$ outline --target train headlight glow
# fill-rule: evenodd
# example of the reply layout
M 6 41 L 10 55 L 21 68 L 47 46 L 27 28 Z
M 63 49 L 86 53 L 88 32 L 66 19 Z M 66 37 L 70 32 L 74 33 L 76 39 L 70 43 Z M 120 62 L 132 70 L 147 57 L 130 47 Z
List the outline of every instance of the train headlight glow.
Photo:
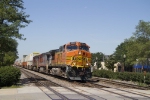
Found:
M 76 65 L 76 63 L 73 63 L 73 65 Z
M 81 53 L 81 51 L 79 51 L 79 56 Z

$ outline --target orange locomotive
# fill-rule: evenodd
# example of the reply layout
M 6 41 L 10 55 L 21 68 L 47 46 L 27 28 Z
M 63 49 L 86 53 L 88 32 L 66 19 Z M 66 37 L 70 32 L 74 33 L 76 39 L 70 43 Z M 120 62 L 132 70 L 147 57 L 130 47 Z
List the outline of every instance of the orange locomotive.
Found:
M 37 56 L 33 57 L 33 70 L 37 70 L 37 71 L 49 73 L 55 75 L 61 76 L 72 80 L 86 80 L 92 76 L 91 71 L 91 54 L 89 50 L 90 47 L 85 43 L 79 42 L 68 42 L 70 43 L 60 46 L 60 48 L 58 49 L 48 51 L 50 52 L 43 53 Z

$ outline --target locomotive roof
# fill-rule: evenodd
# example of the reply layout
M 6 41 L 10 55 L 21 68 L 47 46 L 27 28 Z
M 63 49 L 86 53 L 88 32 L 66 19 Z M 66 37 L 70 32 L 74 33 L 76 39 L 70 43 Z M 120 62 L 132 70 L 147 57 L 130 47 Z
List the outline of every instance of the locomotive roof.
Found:
M 55 52 L 59 50 L 60 49 L 56 49 L 48 51 L 51 53 L 51 52 Z
M 48 52 L 44 52 L 46 53 L 42 53 L 41 55 L 46 54 L 51 54 Z
M 69 45 L 72 44 L 81 45 L 83 44 L 89 47 L 90 49 L 90 46 L 83 42 L 79 42 L 75 41 L 76 42 L 70 42 L 65 45 Z

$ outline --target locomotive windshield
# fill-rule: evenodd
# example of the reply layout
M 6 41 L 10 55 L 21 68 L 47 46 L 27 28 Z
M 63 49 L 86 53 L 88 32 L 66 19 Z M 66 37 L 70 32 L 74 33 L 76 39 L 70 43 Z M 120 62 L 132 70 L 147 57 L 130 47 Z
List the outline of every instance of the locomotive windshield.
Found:
M 80 46 L 79 48 L 80 50 L 84 50 L 89 51 L 89 48 L 86 46 Z
M 67 48 L 68 51 L 77 50 L 77 46 L 75 45 L 68 45 Z

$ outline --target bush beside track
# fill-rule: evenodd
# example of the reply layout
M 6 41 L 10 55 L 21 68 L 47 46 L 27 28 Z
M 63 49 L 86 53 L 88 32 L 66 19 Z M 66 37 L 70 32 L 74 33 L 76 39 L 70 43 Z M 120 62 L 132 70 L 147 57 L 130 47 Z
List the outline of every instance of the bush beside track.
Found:
M 131 72 L 114 72 L 107 70 L 94 70 L 93 72 L 93 76 L 104 78 L 113 79 L 118 79 L 124 81 L 131 81 L 143 83 L 150 84 L 150 73 L 147 73 L 145 76 L 145 80 L 144 78 L 144 74 L 143 73 Z
M 21 74 L 20 70 L 17 68 L 9 66 L 5 66 L 7 67 L 0 67 L 0 85 L 1 87 L 6 86 L 10 86 L 15 84 L 19 81 Z

